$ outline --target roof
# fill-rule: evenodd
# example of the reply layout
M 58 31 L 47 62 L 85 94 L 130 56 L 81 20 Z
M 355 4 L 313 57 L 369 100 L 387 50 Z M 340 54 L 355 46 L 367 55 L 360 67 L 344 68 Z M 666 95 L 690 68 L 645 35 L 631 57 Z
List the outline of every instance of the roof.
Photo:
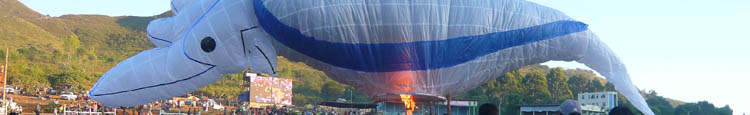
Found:
M 358 104 L 350 103 L 332 102 L 321 102 L 317 104 L 323 106 L 328 106 L 342 108 L 350 108 L 367 109 L 376 108 L 377 106 L 377 104 Z
M 552 112 L 556 111 L 560 111 L 560 109 L 559 104 L 539 104 L 535 105 L 521 105 L 520 107 L 520 111 L 523 112 L 537 112 L 552 111 Z
M 559 104 L 534 104 L 530 105 L 520 105 L 520 107 L 548 107 L 553 106 L 558 107 L 561 105 Z

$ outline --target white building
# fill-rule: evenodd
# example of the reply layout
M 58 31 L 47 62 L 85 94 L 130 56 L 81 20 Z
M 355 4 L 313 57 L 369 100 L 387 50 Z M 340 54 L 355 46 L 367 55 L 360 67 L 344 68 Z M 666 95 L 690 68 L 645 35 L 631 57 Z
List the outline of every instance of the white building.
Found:
M 602 107 L 591 105 L 584 105 L 586 106 L 581 106 L 582 113 L 580 114 L 583 115 L 607 115 L 607 113 L 608 111 L 601 108 Z
M 615 92 L 590 92 L 592 93 L 586 92 L 588 93 L 579 93 L 578 96 L 578 103 L 582 106 L 592 105 L 593 106 L 597 106 L 604 110 L 602 111 L 608 111 L 613 108 L 617 106 L 618 106 L 618 102 L 617 93 Z
M 560 105 L 558 104 L 538 104 L 536 105 L 521 105 L 520 107 L 520 111 L 519 115 L 561 115 L 560 110 Z

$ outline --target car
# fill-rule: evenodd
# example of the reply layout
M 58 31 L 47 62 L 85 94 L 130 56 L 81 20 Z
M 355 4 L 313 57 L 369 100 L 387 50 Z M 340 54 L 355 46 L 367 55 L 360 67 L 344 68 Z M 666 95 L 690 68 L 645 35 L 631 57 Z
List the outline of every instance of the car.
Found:
M 217 103 L 212 99 L 207 99 L 207 100 L 206 104 L 211 108 L 216 110 L 220 110 L 225 108 L 225 107 L 218 103 Z
M 73 100 L 77 98 L 78 96 L 74 94 L 71 92 L 62 92 L 60 96 L 62 99 L 69 100 Z
M 214 104 L 212 108 L 212 109 L 217 110 L 221 110 L 225 108 L 225 107 L 219 104 Z
M 55 94 L 59 93 L 58 90 L 50 89 L 48 89 L 47 92 L 47 94 Z
M 6 87 L 5 89 L 7 93 L 15 93 L 15 89 L 11 87 Z

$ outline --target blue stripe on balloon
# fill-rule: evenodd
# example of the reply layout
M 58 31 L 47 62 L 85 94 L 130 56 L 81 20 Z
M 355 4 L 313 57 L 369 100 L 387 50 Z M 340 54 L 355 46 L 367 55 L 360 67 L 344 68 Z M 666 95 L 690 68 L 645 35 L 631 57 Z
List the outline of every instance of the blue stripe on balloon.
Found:
M 260 0 L 254 0 L 255 13 L 262 28 L 276 40 L 289 48 L 307 56 L 328 64 L 335 66 L 359 71 L 370 72 L 388 72 L 410 70 L 426 70 L 443 68 L 455 66 L 500 50 L 516 46 L 520 46 L 569 34 L 582 31 L 587 30 L 587 25 L 581 22 L 575 21 L 558 21 L 526 28 L 501 32 L 490 33 L 482 35 L 460 37 L 434 41 L 423 41 L 399 43 L 380 43 L 376 44 L 356 43 L 337 43 L 320 40 L 304 35 L 297 29 L 281 22 L 270 12 Z

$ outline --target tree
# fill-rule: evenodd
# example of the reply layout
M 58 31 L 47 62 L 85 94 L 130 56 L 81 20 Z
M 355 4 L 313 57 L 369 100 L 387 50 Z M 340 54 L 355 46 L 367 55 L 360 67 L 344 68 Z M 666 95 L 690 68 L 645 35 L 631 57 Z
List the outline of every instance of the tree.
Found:
M 576 76 L 571 76 L 568 81 L 568 84 L 569 88 L 573 94 L 574 97 L 577 97 L 577 94 L 586 91 L 587 87 L 586 86 L 591 83 L 591 79 L 578 75 L 574 75 Z
M 533 71 L 527 74 L 526 73 L 526 77 L 524 77 L 523 82 L 527 87 L 526 91 L 526 98 L 524 99 L 527 104 L 543 104 L 548 102 L 549 98 L 551 95 L 547 85 L 547 80 L 544 74 L 538 71 Z
M 323 86 L 321 90 L 322 90 L 322 95 L 326 97 L 323 98 L 326 100 L 332 101 L 330 100 L 335 100 L 338 98 L 343 97 L 346 92 L 346 88 L 345 86 L 334 81 L 327 81 Z M 348 97 L 347 95 L 346 97 Z
M 594 79 L 586 86 L 587 88 L 586 92 L 594 92 L 603 91 L 604 89 L 604 84 L 602 84 L 602 81 L 598 79 Z
M 555 68 L 552 68 L 549 72 L 546 77 L 548 80 L 548 85 L 551 95 L 553 103 L 554 102 L 561 102 L 567 99 L 573 99 L 573 95 L 568 85 L 568 78 L 565 74 L 563 69 L 559 67 Z
M 717 115 L 729 115 L 733 114 L 733 110 L 727 105 L 725 105 L 725 106 L 718 109 L 717 111 Z
M 367 103 L 371 102 L 370 98 L 363 93 L 353 87 L 347 86 L 346 91 L 347 89 L 345 96 L 350 96 L 350 97 L 346 99 L 353 103 Z
M 500 81 L 502 86 L 502 90 L 508 93 L 523 93 L 523 85 L 521 84 L 522 80 L 522 75 L 517 71 L 512 71 L 514 72 L 509 72 L 500 77 L 501 79 Z
M 648 96 L 652 98 L 648 98 L 646 101 L 654 113 L 660 115 L 670 115 L 674 114 L 674 109 L 669 103 L 666 99 L 660 96 L 652 95 L 654 96 Z M 653 92 L 649 94 L 656 94 L 656 92 L 654 91 L 650 91 Z
M 730 115 L 732 114 L 732 110 L 727 106 L 721 108 L 717 108 L 712 104 L 706 101 L 700 101 L 696 103 L 688 103 L 680 105 L 675 108 L 675 114 L 684 115 L 690 114 L 691 115 Z
M 523 97 L 521 94 L 515 93 L 510 93 L 503 96 L 503 100 L 504 100 L 501 106 L 502 110 L 502 113 L 509 115 L 512 115 L 520 113 L 519 106 L 523 104 L 524 102 Z
M 616 91 L 614 84 L 607 82 L 604 87 L 604 91 Z
M 688 103 L 680 105 L 675 108 L 675 114 L 677 115 L 681 115 L 696 114 L 696 112 L 701 111 L 698 108 L 696 103 Z
M 73 54 L 75 52 L 82 51 L 81 44 L 78 37 L 75 35 L 71 35 L 71 36 L 64 40 L 63 45 L 67 51 L 67 57 L 68 57 L 66 65 L 70 64 L 71 58 L 71 54 Z
M 80 48 L 81 48 L 81 44 L 79 39 L 78 36 L 74 35 L 69 36 L 63 43 L 65 44 L 63 44 L 66 49 L 71 52 L 74 51 L 75 51 Z

